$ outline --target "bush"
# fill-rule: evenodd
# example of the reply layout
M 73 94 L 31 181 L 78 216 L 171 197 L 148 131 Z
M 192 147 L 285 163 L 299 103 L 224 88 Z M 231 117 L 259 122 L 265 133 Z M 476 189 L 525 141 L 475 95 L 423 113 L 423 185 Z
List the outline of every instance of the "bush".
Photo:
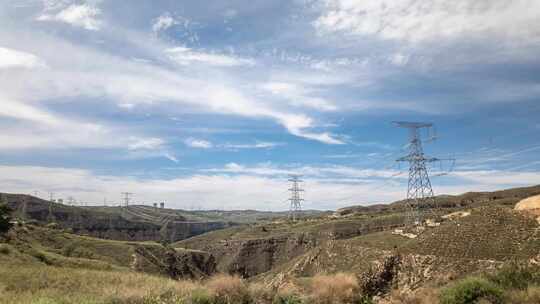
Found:
M 273 304 L 302 304 L 303 302 L 301 298 L 299 296 L 295 295 L 278 295 L 280 294 L 276 295 L 273 301 Z
M 275 292 L 269 287 L 261 283 L 251 283 L 249 286 L 249 292 L 252 298 L 254 303 L 261 304 L 272 303 L 274 298 Z
M 190 299 L 190 303 L 193 304 L 212 304 L 213 302 L 212 296 L 209 293 L 206 289 L 198 288 L 192 291 Z
M 295 285 L 291 283 L 287 283 L 279 288 L 278 289 L 275 296 L 274 295 L 273 303 L 276 304 L 299 304 L 303 303 L 303 301 L 301 297 L 301 293 Z
M 2 234 L 6 232 L 10 229 L 12 225 L 10 222 L 10 217 L 11 209 L 7 206 L 7 202 L 4 197 L 0 203 L 0 234 Z
M 209 280 L 206 284 L 206 286 L 212 295 L 214 299 L 214 303 L 219 304 L 236 304 L 249 303 L 251 299 L 247 285 L 243 282 L 241 278 L 237 276 L 221 275 L 216 275 Z
M 316 303 L 351 303 L 356 302 L 360 299 L 358 290 L 359 286 L 357 278 L 353 275 L 343 273 L 339 273 L 334 275 L 318 275 L 313 278 L 312 283 L 312 294 Z
M 11 252 L 10 247 L 8 245 L 4 244 L 0 244 L 0 254 L 7 255 Z
M 539 269 L 516 264 L 512 264 L 505 267 L 493 275 L 488 275 L 488 279 L 501 287 L 505 289 L 514 289 L 525 290 L 529 285 L 534 284 L 540 284 L 540 271 Z
M 440 300 L 441 304 L 472 304 L 481 299 L 485 299 L 494 304 L 503 303 L 503 291 L 494 283 L 482 278 L 471 277 L 460 281 L 449 287 L 445 288 L 441 291 Z

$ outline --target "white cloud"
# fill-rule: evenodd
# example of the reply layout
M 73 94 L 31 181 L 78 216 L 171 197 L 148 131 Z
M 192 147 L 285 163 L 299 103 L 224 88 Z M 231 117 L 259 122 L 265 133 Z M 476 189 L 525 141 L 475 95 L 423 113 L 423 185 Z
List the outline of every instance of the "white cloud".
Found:
M 261 86 L 262 89 L 269 92 L 274 95 L 284 98 L 292 105 L 296 106 L 300 106 L 312 108 L 322 111 L 334 111 L 338 109 L 335 105 L 324 99 L 317 97 L 309 96 L 313 91 L 303 86 L 298 84 L 283 82 L 268 82 Z
M 345 144 L 344 141 L 339 139 L 334 135 L 327 132 L 317 133 L 306 131 L 306 129 L 312 128 L 314 124 L 312 119 L 304 115 L 295 115 L 285 114 L 278 117 L 281 121 L 284 126 L 288 129 L 290 133 L 297 136 L 306 138 L 322 142 L 327 144 L 338 145 Z
M 136 61 L 118 56 L 87 46 L 73 44 L 60 38 L 41 33 L 37 35 L 28 34 L 22 37 L 11 37 L 12 44 L 33 45 L 35 53 L 48 62 L 54 62 L 54 69 L 41 70 L 33 72 L 18 71 L 9 75 L 1 74 L 1 87 L 6 94 L 24 102 L 40 104 L 44 107 L 51 101 L 84 99 L 89 102 L 93 100 L 108 100 L 121 107 L 132 110 L 143 104 L 149 109 L 159 111 L 165 109 L 173 114 L 188 107 L 190 111 L 240 116 L 255 119 L 271 119 L 285 127 L 288 132 L 294 135 L 330 144 L 340 144 L 344 142 L 328 132 L 314 132 L 314 128 L 320 127 L 312 118 L 294 109 L 275 102 L 275 96 L 261 94 L 261 89 L 254 84 L 251 77 L 241 76 L 223 68 L 233 64 L 247 64 L 251 62 L 235 56 L 216 57 L 210 56 L 197 56 L 204 53 L 184 49 L 179 52 L 198 55 L 188 60 L 207 60 L 209 64 L 191 64 L 180 68 L 172 66 L 165 67 L 157 62 L 163 59 L 157 58 L 151 61 Z M 163 50 L 172 48 L 158 40 L 148 45 L 148 36 L 142 37 L 129 32 L 130 42 L 151 54 L 162 54 Z M 321 77 L 303 77 L 305 82 L 322 81 Z M 293 75 L 300 80 L 302 75 Z M 164 107 L 151 107 L 158 104 Z M 74 54 L 69 57 L 62 54 Z
M 351 34 L 377 36 L 383 39 L 393 39 L 413 42 L 469 36 L 477 34 L 498 34 L 509 37 L 526 39 L 531 38 L 538 39 L 539 34 L 536 30 L 540 25 L 540 2 L 533 0 L 518 0 L 514 1 L 500 0 L 427 0 L 423 1 L 407 0 L 322 0 L 322 15 L 313 23 L 315 28 L 323 32 L 343 32 Z
M 179 163 L 179 162 L 178 158 L 174 155 L 168 152 L 167 152 L 163 154 L 163 156 L 173 162 L 178 163 Z
M 165 141 L 159 138 L 137 138 L 134 137 L 130 138 L 131 143 L 128 146 L 128 150 L 154 150 L 162 148 L 165 143 Z
M 50 14 L 46 13 L 39 16 L 36 20 L 43 21 L 54 21 L 66 23 L 76 27 L 81 27 L 87 30 L 91 30 L 96 31 L 100 29 L 102 25 L 102 22 L 99 18 L 101 11 L 99 8 L 86 4 L 77 5 L 73 4 L 63 9 L 59 12 L 55 14 Z
M 58 118 L 47 112 L 36 108 L 18 101 L 11 100 L 8 98 L 0 95 L 0 116 L 8 117 L 17 119 L 22 120 L 26 120 L 40 123 L 50 125 L 59 125 L 60 121 Z
M 349 181 L 353 179 L 357 182 L 364 179 L 374 179 L 372 180 L 391 178 L 398 178 L 398 171 L 392 170 L 381 170 L 357 168 L 346 166 L 335 165 L 317 166 L 297 166 L 293 167 L 287 166 L 276 166 L 269 163 L 264 163 L 253 166 L 245 166 L 233 162 L 227 164 L 222 168 L 205 169 L 204 172 L 208 172 L 229 173 L 253 175 L 272 176 L 295 174 L 301 174 L 309 178 L 316 178 L 320 180 L 329 179 L 333 181 L 340 179 L 345 179 Z
M 46 63 L 36 56 L 32 54 L 8 48 L 0 47 L 0 69 L 5 68 L 16 68 L 18 67 L 27 68 L 46 67 Z
M 391 55 L 389 59 L 391 63 L 397 66 L 406 66 L 409 61 L 409 56 L 405 55 L 401 53 L 397 53 L 395 54 Z
M 0 117 L 14 119 L 6 122 L 0 119 L 0 124 L 4 131 L 0 136 L 0 148 L 7 150 L 40 149 L 51 149 L 88 148 L 115 148 L 132 150 L 157 149 L 164 145 L 164 141 L 158 138 L 150 138 L 129 136 L 125 131 L 99 123 L 64 117 L 42 109 L 30 104 L 8 98 L 0 95 Z
M 227 149 L 234 149 L 232 150 L 241 149 L 267 149 L 276 147 L 282 145 L 282 143 L 264 142 L 257 142 L 253 144 L 228 144 L 220 145 L 220 147 Z
M 209 149 L 215 146 L 210 142 L 205 140 L 193 138 L 189 138 L 184 141 L 184 142 L 187 146 L 192 148 Z
M 152 29 L 154 32 L 158 32 L 162 30 L 166 30 L 174 25 L 178 24 L 178 21 L 173 18 L 169 13 L 164 13 L 154 20 L 154 22 L 152 26 Z
M 100 205 L 106 196 L 109 202 L 120 203 L 120 191 L 126 191 L 135 192 L 134 199 L 136 203 L 143 203 L 150 204 L 156 201 L 165 201 L 168 207 L 189 209 L 194 201 L 199 202 L 201 208 L 210 209 L 241 209 L 288 210 L 288 203 L 284 201 L 288 195 L 285 190 L 290 186 L 287 179 L 274 179 L 262 176 L 242 175 L 235 176 L 221 175 L 196 175 L 171 179 L 138 179 L 130 177 L 103 175 L 96 175 L 87 170 L 79 169 L 39 167 L 27 166 L 0 166 L 3 173 L 0 177 L 1 191 L 20 193 L 31 193 L 37 190 L 41 193 L 52 191 L 59 198 L 73 196 L 79 201 L 88 202 Z M 312 180 L 305 182 L 306 196 L 305 209 L 314 208 L 320 209 L 345 207 L 352 201 L 366 203 L 367 199 L 364 194 L 372 186 L 366 185 L 352 185 L 345 183 L 322 183 Z M 392 201 L 401 194 L 400 189 L 387 189 L 378 199 Z M 345 196 L 355 198 L 347 201 L 339 200 Z
M 271 166 L 247 167 L 231 162 L 225 168 L 235 175 L 222 174 L 207 171 L 208 175 L 195 175 L 170 179 L 143 179 L 131 177 L 106 175 L 97 175 L 88 170 L 64 168 L 25 166 L 0 166 L 1 173 L 0 182 L 2 192 L 21 193 L 31 193 L 37 190 L 42 193 L 53 191 L 58 198 L 73 196 L 79 201 L 101 204 L 104 196 L 111 202 L 120 203 L 120 191 L 135 192 L 135 202 L 150 204 L 156 201 L 165 201 L 168 207 L 189 209 L 193 201 L 200 202 L 200 207 L 207 209 L 244 209 L 287 210 L 289 205 L 285 201 L 289 184 L 285 175 L 294 170 L 272 168 Z M 303 187 L 306 191 L 304 208 L 333 209 L 356 204 L 370 204 L 380 202 L 391 202 L 403 198 L 406 192 L 406 182 L 386 182 L 368 179 L 357 183 L 358 178 L 351 179 L 343 177 L 333 179 L 329 177 L 321 178 L 305 176 Z M 515 174 L 511 172 L 496 172 L 470 172 L 465 174 L 469 179 L 464 183 L 451 186 L 433 186 L 438 194 L 457 194 L 469 191 L 490 191 L 508 187 L 506 181 L 514 186 L 536 184 L 540 183 L 540 174 L 536 172 Z M 371 175 L 367 172 L 354 175 Z M 275 179 L 272 175 L 279 175 Z
M 169 48 L 165 50 L 170 59 L 178 64 L 182 65 L 201 64 L 199 63 L 206 64 L 212 66 L 230 67 L 239 66 L 251 66 L 255 65 L 255 61 L 251 59 L 228 55 L 216 53 L 209 53 L 207 52 L 194 50 L 186 47 L 176 47 L 172 48 Z

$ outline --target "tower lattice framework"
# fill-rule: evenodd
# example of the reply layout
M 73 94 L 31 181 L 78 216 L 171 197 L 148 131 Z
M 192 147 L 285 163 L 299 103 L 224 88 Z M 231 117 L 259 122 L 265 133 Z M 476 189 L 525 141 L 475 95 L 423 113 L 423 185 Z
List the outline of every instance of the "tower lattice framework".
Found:
M 428 163 L 440 161 L 440 159 L 432 157 L 428 157 L 424 154 L 421 135 L 421 129 L 428 129 L 428 134 L 433 126 L 433 123 L 407 122 L 395 122 L 396 126 L 408 129 L 409 133 L 408 154 L 398 159 L 398 162 L 409 162 L 409 172 L 407 196 L 406 201 L 410 208 L 411 219 L 418 223 L 420 215 L 418 211 L 430 206 L 435 206 L 434 192 L 431 183 L 427 168 Z
M 289 190 L 291 194 L 290 200 L 290 205 L 289 218 L 296 222 L 299 216 L 302 209 L 301 203 L 304 199 L 301 197 L 301 193 L 305 191 L 300 187 L 301 180 L 299 175 L 290 175 L 288 181 L 292 183 L 291 188 L 287 190 Z

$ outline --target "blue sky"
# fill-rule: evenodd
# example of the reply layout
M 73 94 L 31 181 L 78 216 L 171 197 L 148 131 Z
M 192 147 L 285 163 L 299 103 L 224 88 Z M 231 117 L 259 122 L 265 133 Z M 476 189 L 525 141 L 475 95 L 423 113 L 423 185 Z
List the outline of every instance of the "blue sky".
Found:
M 222 1 L 0 0 L 0 163 L 2 192 L 39 193 L 43 198 L 53 191 L 56 197 L 96 203 L 119 201 L 121 191 L 134 192 L 136 202 L 147 203 L 162 201 L 175 208 L 197 208 L 287 210 L 287 173 L 304 174 L 306 193 L 305 208 L 333 209 L 353 204 L 388 202 L 403 198 L 406 192 L 406 166 L 397 167 L 395 159 L 406 153 L 407 132 L 390 124 L 396 120 L 435 122 L 438 140 L 425 146 L 427 154 L 443 158 L 454 157 L 458 160 L 450 175 L 441 175 L 441 166 L 432 167 L 434 192 L 447 194 L 540 184 L 540 137 L 540 61 L 540 2 L 533 0 L 421 0 L 344 0 Z

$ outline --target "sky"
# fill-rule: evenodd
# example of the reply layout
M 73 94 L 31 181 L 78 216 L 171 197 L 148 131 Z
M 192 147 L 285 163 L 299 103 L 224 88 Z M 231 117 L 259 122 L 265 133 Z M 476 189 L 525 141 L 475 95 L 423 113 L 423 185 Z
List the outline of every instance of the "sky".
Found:
M 288 174 L 303 174 L 304 209 L 329 209 L 394 201 L 406 197 L 408 166 L 395 160 L 407 154 L 408 131 L 394 126 L 392 121 L 415 121 L 435 123 L 431 134 L 423 133 L 425 154 L 443 159 L 457 159 L 433 164 L 429 167 L 435 194 L 457 194 L 469 191 L 485 191 L 540 184 L 540 57 L 540 0 L 236 0 L 224 1 L 0 0 L 0 191 L 66 199 L 93 204 L 119 204 L 122 192 L 133 192 L 133 202 L 148 204 L 164 201 L 168 207 L 187 209 L 237 209 L 288 210 Z

